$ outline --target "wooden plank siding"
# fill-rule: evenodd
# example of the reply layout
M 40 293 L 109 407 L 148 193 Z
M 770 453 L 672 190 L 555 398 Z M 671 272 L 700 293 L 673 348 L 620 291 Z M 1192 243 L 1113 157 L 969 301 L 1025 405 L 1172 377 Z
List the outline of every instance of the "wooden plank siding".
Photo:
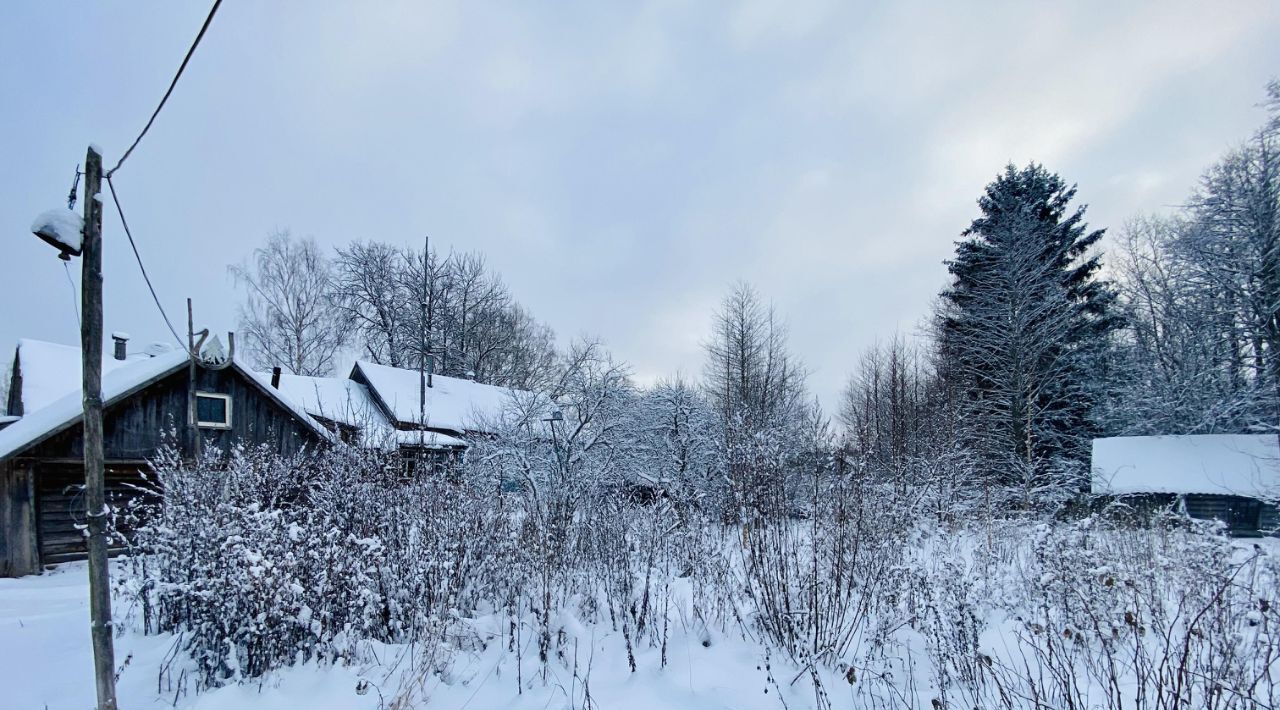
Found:
M 1238 496 L 1226 495 L 1190 494 L 1184 497 L 1187 512 L 1190 517 L 1207 520 L 1218 520 L 1226 524 L 1231 534 L 1238 536 L 1255 536 L 1260 534 L 1261 502 L 1256 499 Z
M 1133 511 L 1128 520 L 1135 524 L 1141 524 L 1161 510 L 1183 511 L 1190 518 L 1201 520 L 1217 520 L 1226 524 L 1230 535 L 1240 537 L 1252 537 L 1275 534 L 1280 523 L 1280 516 L 1275 505 L 1252 498 L 1232 495 L 1198 494 L 1144 493 L 1119 496 L 1103 496 L 1098 499 L 1099 503 L 1115 500 L 1121 501 Z
M 261 385 L 228 368 L 223 370 L 198 370 L 197 391 L 230 395 L 232 399 L 232 425 L 230 429 L 200 429 L 205 449 L 214 448 L 226 451 L 237 442 L 269 445 L 272 450 L 286 456 L 295 454 L 307 446 L 315 446 L 320 442 L 315 433 L 296 418 L 294 414 L 264 393 Z M 185 414 L 186 379 L 183 372 L 181 396 L 184 400 L 182 410 Z
M 40 559 L 45 565 L 74 559 L 83 559 L 87 550 L 83 528 L 86 512 L 82 493 L 84 484 L 83 467 L 70 464 L 39 463 L 35 477 L 37 505 L 36 512 Z M 105 468 L 104 484 L 107 502 L 116 510 L 121 510 L 133 500 L 148 501 L 154 497 L 147 493 L 155 487 L 144 479 L 145 465 L 133 464 L 118 465 L 108 462 Z M 123 541 L 113 537 L 110 548 L 114 552 L 123 548 Z M 129 533 L 128 526 L 121 521 L 118 532 Z
M 1280 536 L 1280 509 L 1275 504 L 1263 502 L 1260 518 L 1260 525 L 1261 531 L 1265 534 L 1276 536 Z
M 15 577 L 38 572 L 40 564 L 37 541 L 36 504 L 36 495 L 31 465 L 9 461 L 0 461 L 0 527 L 4 531 L 0 538 L 0 577 Z
M 182 446 L 184 456 L 190 455 L 183 436 L 187 418 L 188 375 L 184 368 L 150 385 L 134 395 L 104 409 L 104 454 L 107 460 L 149 459 L 166 443 Z M 236 442 L 265 443 L 282 455 L 293 455 L 305 446 L 319 443 L 318 437 L 289 410 L 266 395 L 257 384 L 229 368 L 224 370 L 198 370 L 197 391 L 230 395 L 233 399 L 231 429 L 199 429 L 204 448 L 226 451 Z M 39 459 L 80 459 L 83 455 L 82 425 L 77 424 L 19 456 Z

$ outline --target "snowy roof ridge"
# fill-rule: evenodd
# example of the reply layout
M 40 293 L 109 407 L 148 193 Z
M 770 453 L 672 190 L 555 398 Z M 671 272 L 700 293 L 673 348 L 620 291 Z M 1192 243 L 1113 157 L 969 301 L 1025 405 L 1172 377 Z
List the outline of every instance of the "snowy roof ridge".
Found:
M 332 377 L 320 377 L 280 373 L 278 389 L 312 415 L 354 426 L 362 425 L 369 416 L 374 416 L 385 423 L 383 414 L 373 401 L 367 388 L 358 382 L 346 378 Z
M 427 448 L 466 448 L 469 444 L 460 438 L 436 431 L 397 429 L 396 423 L 388 419 L 382 407 L 375 400 L 375 394 L 365 385 L 351 378 L 306 376 L 280 373 L 278 390 L 300 404 L 310 415 L 353 427 L 357 430 L 363 446 L 378 448 L 398 445 L 419 446 Z
M 1149 493 L 1234 495 L 1266 499 L 1280 497 L 1280 437 L 1274 434 L 1211 434 L 1120 437 L 1094 439 L 1092 449 L 1092 492 L 1116 495 Z

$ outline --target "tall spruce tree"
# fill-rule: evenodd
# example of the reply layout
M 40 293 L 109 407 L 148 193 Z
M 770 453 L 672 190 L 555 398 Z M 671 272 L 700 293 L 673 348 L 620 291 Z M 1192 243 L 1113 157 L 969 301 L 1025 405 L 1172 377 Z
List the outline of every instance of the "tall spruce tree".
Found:
M 942 370 L 961 394 L 962 437 L 974 456 L 977 475 L 985 482 L 1019 489 L 1019 497 L 1026 501 L 1078 484 L 1087 462 L 1089 440 L 1098 433 L 1094 411 L 1104 386 L 1110 332 L 1119 324 L 1113 308 L 1115 297 L 1110 285 L 1097 277 L 1099 257 L 1091 252 L 1104 230 L 1089 230 L 1084 221 L 1085 206 L 1071 207 L 1076 190 L 1038 164 L 1019 169 L 1010 164 L 977 201 L 982 214 L 963 233 L 954 259 L 946 263 L 954 281 L 943 293 L 937 325 L 944 358 Z

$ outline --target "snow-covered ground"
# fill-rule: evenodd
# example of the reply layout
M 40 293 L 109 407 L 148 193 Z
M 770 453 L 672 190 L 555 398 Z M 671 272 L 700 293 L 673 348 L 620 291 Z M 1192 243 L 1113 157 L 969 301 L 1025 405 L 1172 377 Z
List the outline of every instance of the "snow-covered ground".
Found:
M 133 630 L 127 607 L 118 608 L 127 630 L 116 642 L 121 708 L 171 707 L 222 710 L 372 709 L 386 706 L 393 696 L 406 693 L 415 698 L 414 707 L 491 709 L 583 707 L 586 691 L 597 708 L 687 708 L 691 710 L 780 707 L 774 686 L 768 682 L 761 647 L 731 638 L 707 638 L 693 634 L 672 634 L 666 669 L 661 669 L 659 648 L 637 648 L 637 673 L 629 672 L 620 636 L 589 628 L 579 628 L 578 678 L 573 678 L 572 657 L 542 680 L 534 651 L 530 648 L 522 671 L 525 691 L 518 695 L 514 658 L 493 643 L 488 650 L 454 656 L 451 669 L 420 686 L 405 670 L 410 664 L 404 655 L 424 650 L 381 646 L 371 649 L 378 659 L 359 668 L 308 664 L 272 674 L 268 679 L 199 693 L 177 691 L 187 659 L 173 658 L 174 636 L 144 636 Z M 86 709 L 94 704 L 88 613 L 87 567 L 82 563 L 70 563 L 42 575 L 0 581 L 0 687 L 5 687 L 4 708 Z M 806 707 L 813 699 L 788 690 L 791 707 Z M 363 680 L 370 684 L 363 695 L 356 690 Z M 791 675 L 778 680 L 785 688 Z
M 41 575 L 12 579 L 0 579 L 0 660 L 0 681 L 5 689 L 4 706 L 14 708 L 90 708 L 95 703 L 89 630 L 87 568 L 84 563 L 72 563 Z M 120 676 L 120 693 L 126 707 L 131 707 L 155 700 L 155 674 L 139 672 L 140 667 L 159 668 L 172 642 L 172 638 L 129 635 L 117 641 L 117 657 L 121 663 L 129 657 L 129 666 Z
M 624 638 L 606 624 L 586 625 L 562 612 L 548 624 L 565 640 L 557 645 L 560 655 L 543 664 L 538 659 L 536 634 L 531 630 L 514 643 L 495 615 L 458 619 L 443 646 L 366 644 L 359 663 L 340 666 L 313 661 L 197 693 L 193 661 L 178 648 L 175 635 L 141 635 L 138 610 L 118 596 L 116 614 L 123 632 L 116 639 L 120 707 L 275 710 L 416 708 L 617 709 L 679 708 L 693 710 L 769 708 L 798 708 L 867 706 L 868 698 L 879 697 L 876 707 L 930 707 L 939 693 L 939 673 L 952 673 L 951 684 L 963 680 L 955 674 L 974 664 L 955 654 L 991 654 L 998 667 L 993 679 L 1018 686 L 1019 663 L 1034 662 L 1050 638 L 1035 636 L 1039 627 L 1069 618 L 1043 614 L 1024 627 L 1007 614 L 963 600 L 982 593 L 976 577 L 949 587 L 942 577 L 933 578 L 929 595 L 942 615 L 923 610 L 914 630 L 902 626 L 892 635 L 901 643 L 891 655 L 910 655 L 912 662 L 892 668 L 896 686 L 910 693 L 887 698 L 861 668 L 853 685 L 836 669 L 820 668 L 824 698 L 818 700 L 808 676 L 776 652 L 768 658 L 764 641 L 744 639 L 741 631 L 724 634 L 708 631 L 673 612 L 664 668 L 661 649 L 651 643 L 635 643 L 635 672 L 631 670 Z M 0 581 L 0 687 L 5 688 L 0 708 L 86 709 L 95 704 L 88 625 L 87 567 L 74 562 L 37 576 Z M 1195 653 L 1248 652 L 1254 658 L 1237 657 L 1237 667 L 1276 666 L 1280 661 L 1269 635 L 1276 604 L 1268 600 L 1260 613 L 1237 606 L 1213 628 L 1227 631 L 1226 646 L 1204 647 Z M 1156 624 L 1158 619 L 1120 584 L 1109 585 L 1110 565 L 1087 570 L 1081 578 L 1058 580 L 1053 573 L 1024 584 L 1041 588 L 1040 598 L 1063 583 L 1074 589 L 1092 579 L 1098 589 L 1087 597 L 1056 596 L 1068 604 L 1089 603 L 1089 614 L 1110 613 L 1107 599 L 1120 594 L 1123 616 L 1133 609 Z M 1086 654 L 1062 667 L 1076 674 L 1084 707 L 1107 707 L 1108 689 L 1100 685 Z M 1273 600 L 1270 567 L 1254 567 L 1234 580 Z M 1276 555 L 1279 540 L 1232 542 L 1233 557 Z M 954 609 L 977 611 L 976 626 L 949 626 Z M 981 635 L 975 645 L 950 643 L 966 627 Z M 963 684 L 951 686 L 955 701 L 979 700 L 987 695 L 968 698 Z M 1274 684 L 1258 688 L 1258 697 L 1275 700 Z M 1146 658 L 1159 661 L 1163 655 L 1158 637 Z M 1008 579 L 997 597 L 1017 596 Z M 1066 552 L 1071 543 L 1065 538 L 1053 556 Z M 1126 693 L 1135 692 L 1129 679 L 1120 678 Z M 1060 575 L 1080 565 L 1068 560 Z M 1189 590 L 1169 588 L 1171 599 Z

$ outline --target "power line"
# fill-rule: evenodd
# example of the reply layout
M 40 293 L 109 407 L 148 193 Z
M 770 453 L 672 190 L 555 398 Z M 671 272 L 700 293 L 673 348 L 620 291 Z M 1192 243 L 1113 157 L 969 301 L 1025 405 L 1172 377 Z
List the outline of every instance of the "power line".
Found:
M 68 262 L 63 261 L 63 264 L 67 279 L 73 298 L 73 307 L 77 320 L 78 327 L 81 325 L 81 321 L 78 302 L 79 298 L 79 294 L 77 290 L 73 279 L 70 272 Z
M 145 282 L 159 311 L 175 340 L 182 349 L 187 350 L 159 300 L 140 255 L 124 214 L 111 177 L 107 175 L 106 179 L 118 214 Z
M 211 22 L 223 0 L 215 0 L 210 11 L 161 100 L 139 135 L 124 153 L 116 165 L 104 175 L 109 179 L 118 170 L 147 133 L 168 100 Z

